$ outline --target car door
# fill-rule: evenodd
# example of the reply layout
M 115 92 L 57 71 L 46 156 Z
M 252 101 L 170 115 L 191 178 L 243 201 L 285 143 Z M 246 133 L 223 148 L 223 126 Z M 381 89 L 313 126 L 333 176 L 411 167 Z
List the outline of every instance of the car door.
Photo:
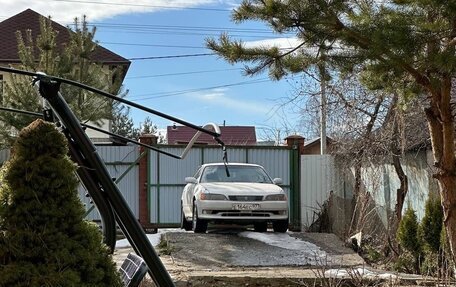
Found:
M 184 212 L 187 216 L 192 213 L 193 195 L 194 195 L 197 184 L 189 183 L 187 183 L 184 189 L 182 198 L 183 200 L 182 205 L 183 203 L 183 208 Z M 199 183 L 199 179 L 201 175 L 202 170 L 201 166 L 197 171 L 194 176 L 198 181 Z

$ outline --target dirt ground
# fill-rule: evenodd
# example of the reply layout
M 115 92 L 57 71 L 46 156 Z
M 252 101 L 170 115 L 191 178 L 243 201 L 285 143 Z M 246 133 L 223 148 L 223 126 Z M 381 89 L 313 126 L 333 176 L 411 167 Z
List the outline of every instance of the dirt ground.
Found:
M 343 243 L 333 234 L 289 232 L 285 234 L 275 234 L 271 231 L 260 236 L 267 239 L 249 238 L 254 233 L 243 230 L 233 230 L 229 229 L 201 234 L 195 234 L 191 232 L 170 232 L 162 234 L 162 241 L 167 242 L 159 251 L 161 259 L 177 286 L 317 286 L 342 286 L 344 281 L 362 280 L 356 270 L 366 265 L 363 259 L 352 250 L 345 247 Z M 408 276 L 399 278 L 394 275 L 373 280 L 379 284 L 373 286 L 401 286 L 401 282 L 408 282 L 405 286 L 412 286 L 419 281 L 421 285 L 425 280 L 421 277 Z M 120 248 L 115 251 L 114 258 L 119 266 L 128 253 L 133 251 L 129 248 Z M 346 274 L 345 279 L 330 278 L 332 273 L 341 270 L 355 270 Z M 142 286 L 154 286 L 149 283 Z M 354 286 L 368 286 L 358 284 Z M 327 284 L 332 281 L 332 285 Z

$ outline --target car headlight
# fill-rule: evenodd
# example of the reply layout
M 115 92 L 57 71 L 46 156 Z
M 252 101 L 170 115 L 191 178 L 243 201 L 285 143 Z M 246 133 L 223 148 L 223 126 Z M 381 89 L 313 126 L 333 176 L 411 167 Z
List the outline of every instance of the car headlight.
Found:
M 226 196 L 222 194 L 208 193 L 201 193 L 200 196 L 200 200 L 227 200 Z
M 267 195 L 264 199 L 264 201 L 286 201 L 287 199 L 287 198 L 286 194 L 274 194 L 270 195 Z

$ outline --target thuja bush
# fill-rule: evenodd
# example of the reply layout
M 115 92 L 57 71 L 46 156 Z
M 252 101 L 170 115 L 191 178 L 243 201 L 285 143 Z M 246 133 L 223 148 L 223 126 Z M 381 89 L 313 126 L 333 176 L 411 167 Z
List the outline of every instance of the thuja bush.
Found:
M 426 247 L 430 249 L 430 251 L 437 253 L 441 248 L 441 243 L 440 239 L 442 230 L 443 222 L 443 211 L 439 197 L 430 195 L 427 200 L 425 206 L 425 213 L 421 223 L 421 229 L 422 237 L 426 245 Z
M 452 267 L 448 251 L 448 247 L 446 235 L 443 226 L 443 211 L 439 197 L 435 195 L 431 195 L 427 200 L 425 206 L 425 213 L 421 223 L 418 223 L 414 210 L 409 207 L 403 217 L 398 230 L 397 239 L 404 252 L 397 259 L 395 266 L 399 271 L 410 271 L 433 276 L 446 276 L 452 272 Z
M 419 226 L 418 222 L 417 217 L 414 210 L 410 207 L 408 207 L 400 222 L 399 227 L 397 233 L 397 238 L 400 246 L 414 255 L 417 256 L 421 253 L 422 249 L 422 242 L 419 236 Z
M 414 210 L 410 207 L 408 207 L 400 222 L 399 227 L 397 233 L 397 239 L 400 246 L 405 252 L 401 254 L 396 262 L 395 267 L 398 271 L 402 271 L 418 273 L 420 272 L 420 262 L 422 254 L 423 246 L 419 230 L 419 224 Z
M 77 195 L 77 180 L 74 174 L 76 167 L 67 156 L 67 141 L 53 124 L 38 120 L 21 131 L 12 151 L 12 157 L 2 169 L 0 185 L 0 286 L 121 286 L 120 277 L 107 247 L 102 243 L 101 234 L 97 226 L 84 220 L 84 209 Z
M 450 253 L 444 226 L 443 225 L 443 209 L 441 205 L 440 197 L 436 196 L 430 196 L 426 202 L 425 209 L 425 213 L 421 225 L 421 232 L 424 243 L 425 250 L 424 259 L 421 269 L 422 274 L 428 274 L 434 276 L 441 276 L 439 277 L 450 275 L 453 271 Z

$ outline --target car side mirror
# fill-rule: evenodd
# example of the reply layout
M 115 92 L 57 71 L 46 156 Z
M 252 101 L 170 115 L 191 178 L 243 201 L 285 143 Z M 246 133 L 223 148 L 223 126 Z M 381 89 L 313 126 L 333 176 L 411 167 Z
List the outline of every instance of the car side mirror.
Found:
M 280 178 L 274 178 L 273 181 L 274 184 L 279 185 L 283 183 L 283 180 Z
M 196 184 L 197 183 L 197 179 L 194 177 L 186 177 L 185 180 L 186 183 Z

